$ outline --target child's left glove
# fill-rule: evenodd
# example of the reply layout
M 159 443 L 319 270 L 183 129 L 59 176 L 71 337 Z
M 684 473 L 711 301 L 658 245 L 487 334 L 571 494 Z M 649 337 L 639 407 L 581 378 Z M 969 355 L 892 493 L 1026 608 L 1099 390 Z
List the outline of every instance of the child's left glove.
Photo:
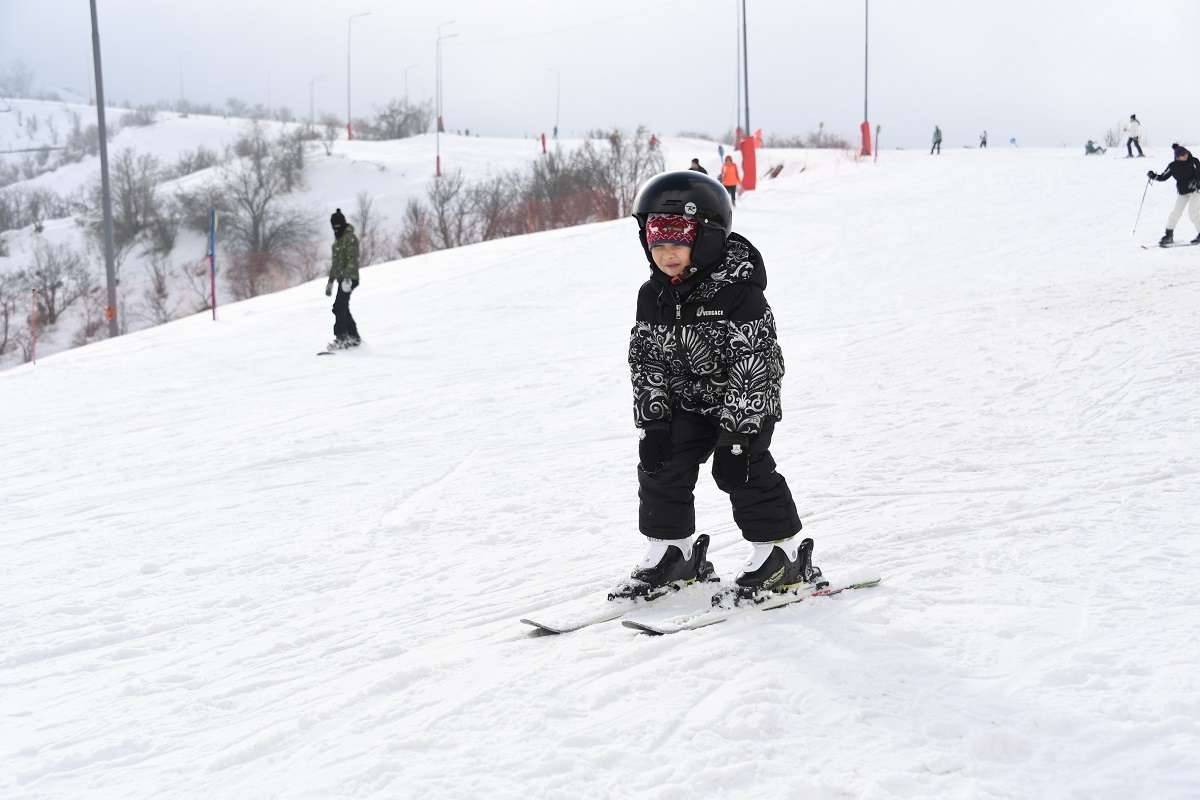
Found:
M 721 431 L 713 458 L 713 475 L 719 487 L 723 489 L 737 488 L 745 485 L 749 482 L 750 459 L 750 436 Z
M 352 280 L 349 278 L 343 278 L 341 281 L 341 290 L 345 293 L 349 295 L 354 287 Z

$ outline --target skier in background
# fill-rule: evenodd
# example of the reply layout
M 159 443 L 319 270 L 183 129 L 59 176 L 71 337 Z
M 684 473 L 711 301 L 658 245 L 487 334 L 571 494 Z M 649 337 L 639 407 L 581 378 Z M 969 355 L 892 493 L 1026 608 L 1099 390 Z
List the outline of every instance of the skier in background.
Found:
M 335 239 L 332 248 L 331 266 L 325 291 L 326 296 L 331 296 L 336 283 L 337 292 L 332 311 L 335 317 L 334 332 L 335 340 L 327 346 L 329 350 L 345 349 L 361 345 L 361 338 L 349 308 L 350 295 L 359 284 L 359 244 L 353 226 L 349 224 L 339 208 L 330 217 Z
M 988 135 L 986 129 L 981 133 L 979 147 L 983 149 L 987 148 L 988 144 Z
M 635 423 L 639 431 L 639 530 L 648 539 L 648 550 L 622 590 L 634 595 L 669 583 L 699 581 L 713 574 L 712 565 L 705 560 L 710 537 L 695 534 L 694 490 L 700 466 L 712 456 L 712 472 L 718 487 L 729 495 L 735 521 L 753 551 L 736 582 L 746 592 L 778 590 L 809 581 L 821 573 L 811 565 L 811 539 L 800 540 L 801 523 L 791 494 L 769 451 L 774 426 L 781 416 L 780 392 L 784 366 L 772 312 L 763 293 L 768 281 L 761 255 L 748 240 L 732 231 L 733 205 L 717 180 L 688 170 L 657 175 L 642 186 L 632 206 L 651 276 L 640 288 L 629 348 Z
M 729 195 L 732 206 L 736 206 L 737 189 L 741 182 L 741 178 L 736 164 L 735 164 L 731 155 L 725 155 L 721 173 L 721 183 L 725 188 Z
M 1189 212 L 1189 217 L 1194 226 L 1200 231 L 1200 198 L 1196 195 L 1200 187 L 1200 162 L 1183 145 L 1172 143 L 1174 158 L 1160 174 L 1151 170 L 1147 172 L 1148 178 L 1162 182 L 1174 177 L 1176 181 L 1178 196 L 1175 206 L 1169 214 L 1165 233 L 1159 242 L 1160 246 L 1168 246 L 1174 243 L 1173 234 L 1174 228 L 1186 208 Z M 1200 243 L 1200 233 L 1190 242 L 1194 245 Z
M 1136 114 L 1131 114 L 1129 122 L 1126 127 L 1127 139 L 1127 157 L 1132 159 L 1133 155 L 1132 149 L 1136 146 L 1138 153 L 1138 157 L 1145 157 L 1140 144 L 1141 123 L 1137 119 Z
M 939 126 L 935 125 L 932 142 L 932 145 L 930 155 L 934 155 L 935 150 L 940 156 L 942 140 L 942 132 Z
M 688 169 L 692 171 L 696 171 L 707 175 L 708 173 L 700 163 L 697 157 L 691 160 L 691 164 Z
M 1097 145 L 1093 140 L 1089 139 L 1085 145 L 1085 155 L 1103 154 L 1106 152 L 1106 148 Z

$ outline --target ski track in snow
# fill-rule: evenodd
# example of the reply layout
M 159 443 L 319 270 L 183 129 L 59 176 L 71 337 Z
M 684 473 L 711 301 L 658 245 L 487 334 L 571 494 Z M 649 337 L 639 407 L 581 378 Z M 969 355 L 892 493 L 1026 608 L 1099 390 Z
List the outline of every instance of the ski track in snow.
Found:
M 826 154 L 763 154 L 788 168 L 738 207 L 737 226 L 764 252 L 788 370 L 775 451 L 827 575 L 878 569 L 882 585 L 670 637 L 640 637 L 612 622 L 560 637 L 529 635 L 519 616 L 610 587 L 641 553 L 625 343 L 645 262 L 628 221 L 501 241 L 368 268 L 353 306 L 367 345 L 333 359 L 313 358 L 330 318 L 318 283 L 223 309 L 218 325 L 198 316 L 0 373 L 4 459 L 0 465 L 0 795 L 7 797 L 467 797 L 1192 798 L 1200 791 L 1200 658 L 1193 591 L 1200 464 L 1200 264 L 1189 251 L 1140 252 L 1124 233 L 1138 171 L 1122 161 L 1086 161 L 1067 151 L 887 153 L 873 166 Z M 696 509 L 719 573 L 731 578 L 745 553 L 722 496 L 702 469 Z

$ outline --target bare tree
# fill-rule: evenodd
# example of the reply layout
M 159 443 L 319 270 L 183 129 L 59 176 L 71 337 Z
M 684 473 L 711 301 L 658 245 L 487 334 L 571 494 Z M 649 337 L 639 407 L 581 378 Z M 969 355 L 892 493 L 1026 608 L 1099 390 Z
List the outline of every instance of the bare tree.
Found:
M 189 306 L 192 313 L 196 313 L 212 309 L 210 267 L 207 259 L 200 259 L 193 262 L 182 264 L 177 269 L 177 273 L 182 279 L 185 290 L 190 301 Z
M 149 280 L 143 291 L 143 316 L 152 324 L 163 324 L 176 318 L 178 314 L 178 302 L 172 300 L 170 291 L 169 270 L 166 260 L 161 254 L 151 257 L 146 265 L 147 276 Z
M 41 240 L 35 247 L 33 252 L 34 266 L 21 273 L 24 289 L 37 289 L 37 317 L 48 325 L 56 324 L 61 314 L 78 300 L 91 292 L 95 284 L 82 256 L 64 244 L 54 245 Z
M 435 248 L 430 234 L 432 222 L 428 209 L 418 200 L 414 198 L 409 200 L 406 206 L 404 218 L 397 246 L 397 250 L 402 257 L 407 257 L 432 252 Z
M 302 283 L 314 280 L 327 274 L 329 263 L 326 253 L 327 249 L 315 241 L 311 241 L 293 249 L 291 256 L 288 260 L 289 269 L 297 282 Z
M 374 119 L 355 120 L 355 132 L 359 138 L 371 140 L 392 140 L 410 137 L 427 131 L 433 119 L 433 107 L 431 102 L 412 103 L 403 99 L 392 99 L 382 108 L 378 110 Z
M 18 60 L 12 62 L 7 70 L 0 74 L 0 95 L 19 97 L 27 97 L 31 95 L 35 72 L 22 61 Z
M 242 300 L 274 288 L 285 269 L 283 258 L 288 250 L 305 241 L 308 224 L 302 213 L 283 205 L 281 197 L 296 180 L 293 174 L 295 167 L 288 143 L 269 144 L 256 125 L 252 134 L 248 155 L 224 169 L 223 195 L 229 206 L 225 217 L 226 237 L 232 252 L 232 264 L 228 273 L 235 296 Z
M 321 140 L 326 156 L 331 156 L 334 144 L 340 137 L 342 126 L 338 117 L 332 114 L 325 114 L 320 117 L 321 133 Z
M 354 217 L 357 221 L 356 227 L 359 243 L 360 265 L 368 266 L 376 262 L 378 255 L 377 238 L 377 231 L 379 224 L 374 211 L 374 199 L 367 191 L 357 193 Z
M 138 155 L 131 149 L 123 149 L 113 161 L 111 187 L 114 243 L 119 247 L 130 244 L 162 214 L 157 192 L 162 173 L 160 161 L 151 154 Z M 101 188 L 98 180 L 92 190 L 94 225 L 100 226 Z
M 471 186 L 471 206 L 475 219 L 475 234 L 481 242 L 513 235 L 522 232 L 520 219 L 513 209 L 519 206 L 519 194 L 518 179 L 511 175 L 503 175 L 490 178 Z
M 435 249 L 446 249 L 460 246 L 471 242 L 472 216 L 470 212 L 470 195 L 466 188 L 464 176 L 461 171 L 456 170 L 434 180 L 430 185 L 427 195 L 432 218 L 432 236 Z
M 5 353 L 10 341 L 10 334 L 13 329 L 13 324 L 17 319 L 18 298 L 20 293 L 17 280 L 12 274 L 0 274 L 0 356 Z

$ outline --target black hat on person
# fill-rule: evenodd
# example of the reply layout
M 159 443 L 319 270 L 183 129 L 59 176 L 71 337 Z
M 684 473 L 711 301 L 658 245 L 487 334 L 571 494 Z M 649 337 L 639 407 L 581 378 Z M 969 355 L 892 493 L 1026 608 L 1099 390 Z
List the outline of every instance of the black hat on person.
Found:
M 330 220 L 332 228 L 336 231 L 346 227 L 347 222 L 340 208 L 337 208 L 331 216 Z
M 1185 147 L 1177 143 L 1172 143 L 1172 147 L 1174 154 L 1175 158 L 1186 155 L 1191 155 L 1189 150 Z

